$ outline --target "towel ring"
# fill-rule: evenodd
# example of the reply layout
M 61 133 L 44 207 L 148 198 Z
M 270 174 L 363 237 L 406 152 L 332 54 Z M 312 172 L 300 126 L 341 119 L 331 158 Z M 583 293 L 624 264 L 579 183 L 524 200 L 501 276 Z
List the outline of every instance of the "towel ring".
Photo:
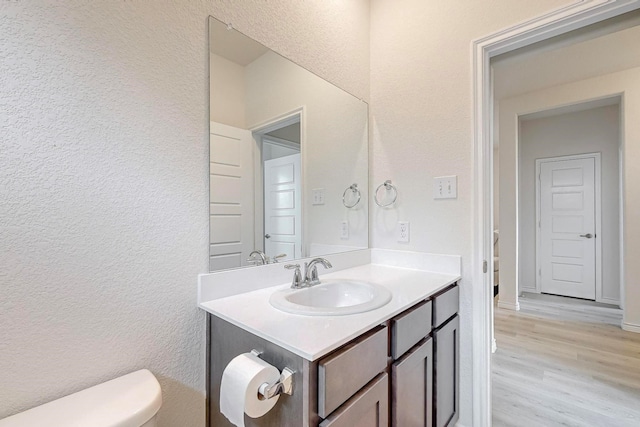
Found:
M 379 185 L 376 190 L 374 196 L 375 203 L 380 207 L 387 207 L 392 205 L 396 202 L 398 194 L 396 187 L 392 185 L 391 180 L 386 180 L 384 183 Z M 383 204 L 382 205 L 378 199 L 378 191 L 384 186 L 387 191 L 393 191 L 394 195 L 393 194 L 393 198 L 389 203 Z
M 343 194 L 343 205 L 348 208 L 353 208 L 360 202 L 361 198 L 361 194 L 358 188 L 357 183 L 354 183 L 346 189 L 345 190 Z M 352 205 L 347 204 L 346 199 L 346 195 L 349 190 L 350 190 L 355 194 L 357 198 L 355 202 L 356 203 L 350 204 Z

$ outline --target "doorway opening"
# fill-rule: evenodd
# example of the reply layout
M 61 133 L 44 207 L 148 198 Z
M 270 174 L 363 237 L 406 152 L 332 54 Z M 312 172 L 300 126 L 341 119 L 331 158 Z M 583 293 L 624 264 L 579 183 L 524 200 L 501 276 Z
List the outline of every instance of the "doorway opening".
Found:
M 517 122 L 501 124 L 497 137 L 502 143 L 495 146 L 494 178 L 495 233 L 501 230 L 496 243 L 495 280 L 500 283 L 497 306 L 518 311 L 521 293 L 546 293 L 586 299 L 622 307 L 624 299 L 624 223 L 623 218 L 624 194 L 623 187 L 624 174 L 622 98 L 617 95 L 595 101 L 579 102 L 560 108 L 546 109 L 530 114 L 521 114 L 529 109 L 531 100 L 548 89 L 501 100 L 500 117 L 518 117 Z M 571 95 L 577 100 L 581 95 L 579 90 Z M 553 99 L 542 102 L 553 104 Z
M 622 218 L 623 194 L 621 190 L 623 177 L 621 97 L 616 96 L 592 102 L 579 103 L 557 109 L 547 110 L 519 116 L 518 130 L 517 191 L 517 222 L 518 244 L 517 268 L 515 302 L 505 308 L 519 305 L 518 297 L 524 293 L 546 293 L 591 300 L 620 307 L 623 299 L 622 284 L 624 260 L 622 256 L 624 229 Z
M 302 132 L 301 128 L 302 111 L 296 111 L 272 120 L 251 131 L 255 144 L 255 189 L 256 199 L 254 205 L 256 210 L 255 239 L 257 249 L 263 251 L 266 258 L 277 262 L 301 258 L 303 245 L 302 212 Z
M 492 174 L 493 109 L 494 87 L 490 62 L 492 58 L 530 46 L 576 30 L 584 29 L 594 24 L 627 14 L 640 8 L 640 0 L 624 0 L 602 1 L 595 0 L 575 3 L 479 39 L 473 41 L 474 133 L 474 215 L 473 294 L 473 335 L 474 363 L 473 382 L 474 386 L 473 411 L 473 425 L 491 425 L 492 390 L 491 383 L 491 353 L 493 337 L 493 304 L 491 275 L 487 273 L 491 270 L 493 241 Z M 627 317 L 625 310 L 624 329 L 640 332 L 640 319 Z M 640 268 L 628 263 L 624 274 L 625 278 L 637 275 Z M 624 242 L 626 251 L 635 250 L 636 244 L 628 239 Z M 516 251 L 516 247 L 508 250 L 501 246 L 500 250 L 501 258 Z M 637 203 L 628 199 L 623 211 L 631 211 Z M 638 290 L 624 287 L 625 294 L 638 294 Z M 625 146 L 625 155 L 630 151 L 637 151 L 633 147 Z M 593 99 L 609 95 L 603 94 L 598 96 L 594 94 Z M 623 107 L 624 117 L 630 112 Z M 625 128 L 625 141 L 630 138 Z M 628 222 L 628 216 L 624 214 L 624 220 Z
M 624 142 L 629 139 L 629 107 L 633 102 L 632 80 L 640 75 L 640 63 L 624 56 L 625 52 L 616 41 L 629 35 L 629 44 L 640 50 L 640 30 L 635 13 L 631 18 L 635 24 L 607 32 L 599 25 L 596 37 L 582 30 L 581 39 L 569 36 L 556 43 L 549 39 L 537 52 L 530 48 L 519 57 L 513 51 L 501 64 L 499 57 L 494 63 L 494 154 L 493 173 L 495 188 L 493 227 L 499 239 L 494 240 L 498 257 L 494 263 L 499 289 L 495 315 L 496 354 L 492 358 L 494 376 L 493 417 L 494 425 L 514 425 L 513 420 L 536 416 L 539 407 L 551 407 L 538 421 L 541 425 L 559 425 L 566 423 L 613 425 L 624 417 L 640 422 L 640 382 L 627 378 L 640 376 L 639 358 L 628 358 L 623 343 L 640 344 L 640 336 L 623 331 L 627 322 L 620 309 L 629 295 L 624 289 L 625 267 L 625 197 L 632 185 L 625 164 L 630 165 L 631 154 Z M 535 396 L 546 396 L 555 393 L 575 395 L 572 401 L 534 402 Z M 509 413 L 515 396 L 525 397 L 517 413 Z M 630 363 L 617 373 L 611 362 L 623 360 Z M 593 341 L 593 334 L 606 337 L 607 345 Z M 616 63 L 607 49 L 617 50 L 621 57 Z M 601 66 L 604 57 L 613 61 L 605 71 Z M 570 384 L 584 384 L 570 391 L 563 386 Z M 580 49 L 586 58 L 576 59 Z M 603 416 L 604 408 L 616 406 Z

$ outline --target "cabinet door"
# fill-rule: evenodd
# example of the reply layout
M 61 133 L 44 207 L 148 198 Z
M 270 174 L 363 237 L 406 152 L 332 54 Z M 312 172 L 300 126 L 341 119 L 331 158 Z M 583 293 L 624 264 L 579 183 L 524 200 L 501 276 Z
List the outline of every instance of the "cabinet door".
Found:
M 389 382 L 387 374 L 381 374 L 328 417 L 320 423 L 320 427 L 388 427 L 389 414 L 388 412 Z
M 435 331 L 434 338 L 434 361 L 435 365 L 434 376 L 434 411 L 435 427 L 453 426 L 459 417 L 459 318 L 457 315 Z
M 392 427 L 431 427 L 433 423 L 433 340 L 429 338 L 416 346 L 401 359 L 392 365 L 392 392 L 391 396 L 392 418 Z

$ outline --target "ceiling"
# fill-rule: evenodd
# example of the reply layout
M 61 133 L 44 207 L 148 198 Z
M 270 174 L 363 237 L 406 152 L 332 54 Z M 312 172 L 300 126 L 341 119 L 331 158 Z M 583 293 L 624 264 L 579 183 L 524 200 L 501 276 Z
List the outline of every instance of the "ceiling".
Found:
M 227 59 L 243 67 L 249 64 L 270 50 L 263 45 L 235 30 L 231 30 L 222 22 L 212 18 L 209 30 L 209 44 L 210 52 Z
M 540 43 L 493 59 L 492 64 L 494 75 L 494 99 L 499 100 L 545 88 L 594 77 L 640 66 L 640 13 L 630 13 L 622 19 L 613 20 Z

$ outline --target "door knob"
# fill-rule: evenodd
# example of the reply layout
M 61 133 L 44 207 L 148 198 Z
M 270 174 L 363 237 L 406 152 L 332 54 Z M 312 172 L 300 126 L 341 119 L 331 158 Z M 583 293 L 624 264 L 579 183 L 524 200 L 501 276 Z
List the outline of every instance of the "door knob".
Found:
M 581 237 L 584 237 L 589 239 L 593 237 L 594 236 L 590 233 L 585 234 L 579 236 Z
M 265 234 L 265 238 L 268 239 L 271 237 L 270 234 Z

